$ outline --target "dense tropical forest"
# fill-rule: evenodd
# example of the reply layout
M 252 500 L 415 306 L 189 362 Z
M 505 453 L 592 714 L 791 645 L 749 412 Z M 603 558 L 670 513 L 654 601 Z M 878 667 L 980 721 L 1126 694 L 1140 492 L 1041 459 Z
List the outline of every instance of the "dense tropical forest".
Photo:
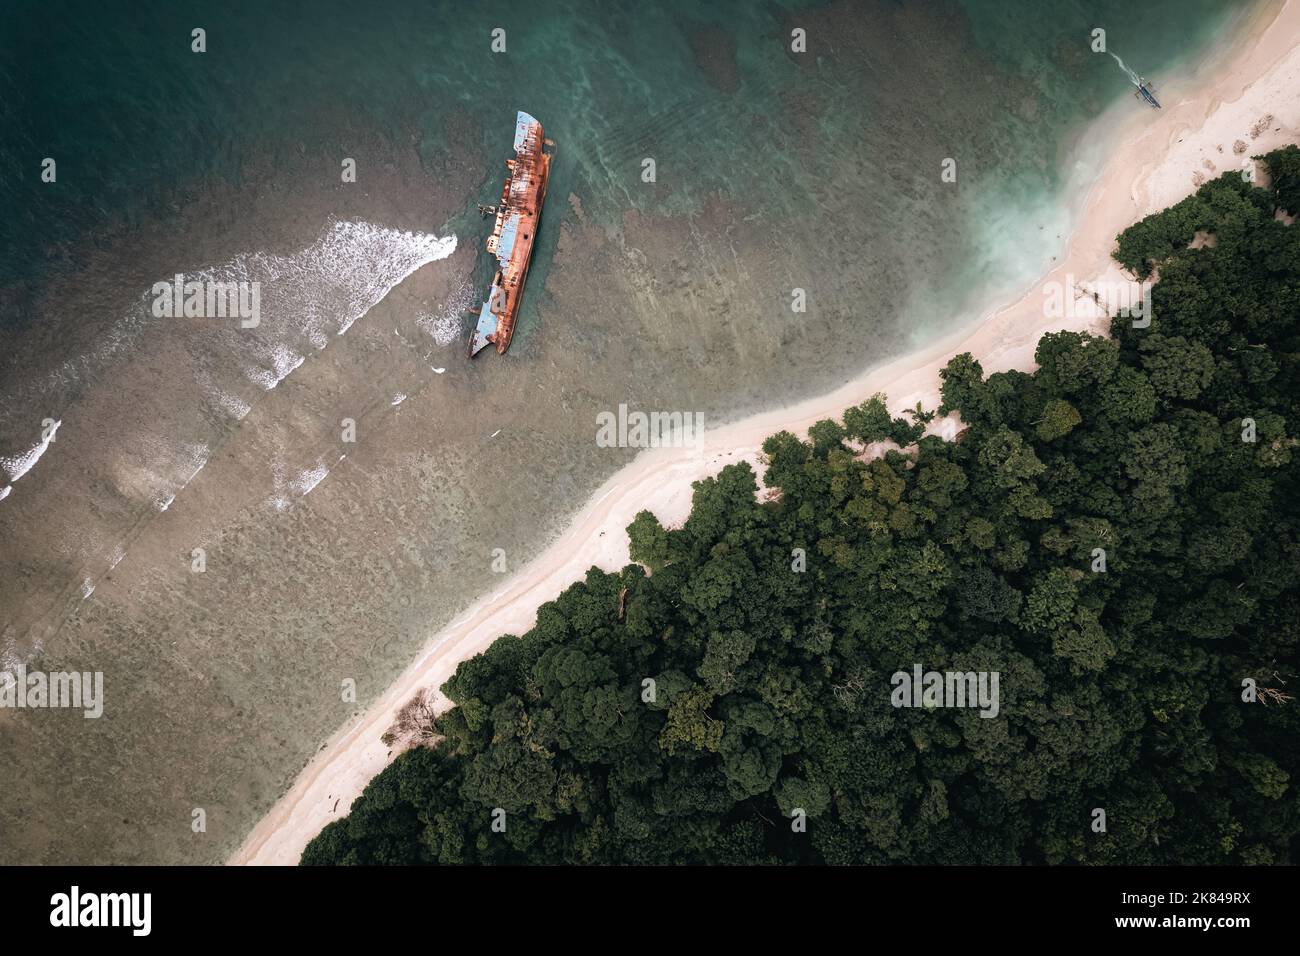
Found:
M 813 428 L 806 442 L 784 432 L 767 440 L 763 486 L 743 463 L 695 486 L 693 509 L 683 528 L 666 530 L 646 511 L 629 527 L 634 564 L 613 575 L 596 570 L 539 611 L 536 627 L 462 663 L 443 689 L 456 706 L 423 729 L 438 744 L 407 749 L 307 848 L 302 863 L 1035 863 L 1146 864 L 1289 863 L 1300 857 L 1300 703 L 1296 703 L 1300 592 L 1300 231 L 1287 223 L 1300 211 L 1300 151 L 1293 147 L 1263 157 L 1271 175 L 1266 189 L 1230 173 L 1120 235 L 1116 258 L 1139 276 L 1157 272 L 1150 326 L 1117 317 L 1107 338 L 1063 332 L 1041 338 L 1035 372 L 984 373 L 968 354 L 953 358 L 943 373 L 943 407 L 892 418 L 881 395 Z M 891 674 L 934 670 L 999 674 L 997 716 L 972 706 L 899 706 Z M 951 441 L 920 434 L 934 415 L 958 410 L 965 428 Z M 862 449 L 885 440 L 900 447 L 872 460 Z

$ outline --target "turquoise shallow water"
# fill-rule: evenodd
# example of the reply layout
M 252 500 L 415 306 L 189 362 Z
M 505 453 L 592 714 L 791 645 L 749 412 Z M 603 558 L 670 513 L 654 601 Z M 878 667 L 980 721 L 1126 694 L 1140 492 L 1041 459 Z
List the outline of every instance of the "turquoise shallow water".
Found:
M 723 3 L 37 3 L 12 3 L 0 41 L 0 401 L 0 458 L 13 488 L 0 504 L 0 660 L 105 671 L 109 719 L 99 723 L 0 712 L 0 758 L 24 788 L 0 788 L 0 861 L 209 861 L 223 858 L 333 729 L 385 688 L 434 630 L 499 581 L 495 549 L 517 570 L 634 450 L 596 446 L 596 415 L 619 407 L 703 413 L 708 424 L 817 393 L 964 320 L 991 290 L 1033 277 L 1065 241 L 1070 137 L 1130 89 L 1114 61 L 1087 48 L 1095 26 L 1132 67 L 1159 81 L 1196 58 L 1245 5 L 1201 0 L 1074 2 Z M 527 296 L 510 355 L 464 361 L 465 317 L 490 278 L 475 204 L 497 200 L 516 108 L 533 112 L 560 145 Z M 183 271 L 263 282 L 264 320 L 256 332 L 154 319 L 142 305 L 151 283 Z M 187 823 L 195 805 L 209 810 L 211 839 L 195 841 Z M 63 425 L 22 478 L 47 418 Z M 39 182 L 43 157 L 57 158 L 57 183 Z M 340 182 L 342 158 L 357 159 L 357 183 Z M 208 53 L 190 52 L 192 28 L 206 29 Z M 344 677 L 357 681 L 356 702 L 339 701 Z M 807 52 L 789 50 L 793 29 L 806 30 Z M 491 52 L 494 28 L 506 29 L 506 53 Z M 957 161 L 957 182 L 940 180 L 944 159 Z M 339 438 L 343 420 L 356 422 L 358 442 Z M 807 311 L 791 312 L 792 290 L 803 289 Z M 196 546 L 208 557 L 203 574 L 190 570 Z
M 19 3 L 0 42 L 5 139 L 0 144 L 0 332 L 17 344 L 0 370 L 0 386 L 21 387 L 43 361 L 19 329 L 39 324 L 35 337 L 96 339 L 66 297 L 127 283 L 120 261 L 139 263 L 145 241 L 165 230 L 221 236 L 229 256 L 266 247 L 265 218 L 306 219 L 278 248 L 306 245 L 342 209 L 303 194 L 337 182 L 340 158 L 358 157 L 363 190 L 380 170 L 416 163 L 435 202 L 432 213 L 401 197 L 402 220 L 376 223 L 477 239 L 482 228 L 473 206 L 497 198 L 501 160 L 515 108 L 532 111 L 561 146 L 550 195 L 577 196 L 588 223 L 628 247 L 627 215 L 671 242 L 657 226 L 688 223 L 709 249 L 683 256 L 672 285 L 733 289 L 683 324 L 664 319 L 652 332 L 692 350 L 720 347 L 699 325 L 722 325 L 738 381 L 758 380 L 732 401 L 693 393 L 687 376 L 677 382 L 688 398 L 721 412 L 805 394 L 952 327 L 987 288 L 1034 276 L 1061 244 L 1062 142 L 1129 87 L 1115 63 L 1087 46 L 1096 26 L 1131 64 L 1157 77 L 1200 49 L 1244 3 L 1204 0 L 1039 4 L 1032 0 L 802 3 L 586 2 L 387 3 L 360 14 L 350 3 Z M 626 315 L 626 290 L 607 292 L 618 308 L 596 309 L 547 286 L 564 205 L 543 231 L 518 340 L 527 343 L 548 304 L 581 327 L 594 348 L 658 319 Z M 157 272 L 211 267 L 185 242 Z M 229 205 L 219 223 L 191 215 L 206 198 Z M 795 321 L 787 308 L 794 288 L 803 288 L 813 305 Z M 467 179 L 445 176 L 450 156 L 480 171 Z M 41 159 L 58 160 L 58 184 L 40 182 Z M 675 374 L 650 356 L 641 363 L 655 381 Z M 944 159 L 958 163 L 957 183 L 939 180 Z M 191 51 L 193 28 L 206 30 L 207 53 Z M 806 30 L 807 52 L 790 51 L 794 29 Z M 0 454 L 11 415 L 29 411 L 0 410 Z M 671 304 L 645 301 L 638 312 L 671 312 Z M 473 283 L 485 286 L 490 267 L 483 257 Z M 505 53 L 491 50 L 497 28 L 505 30 Z M 656 164 L 656 182 L 641 180 L 646 161 Z M 257 203 L 263 218 L 242 214 L 241 203 Z M 646 248 L 646 269 L 664 270 Z M 87 254 L 112 248 L 108 262 Z
M 972 187 L 1013 178 L 1022 191 L 1056 186 L 1054 150 L 1065 131 L 1126 89 L 1123 74 L 1086 50 L 1089 30 L 1105 25 L 1113 49 L 1154 75 L 1205 41 L 1235 4 L 1214 0 L 1042 4 L 1033 0 L 848 4 L 852 35 L 836 35 L 823 5 L 730 2 L 388 3 L 360 12 L 353 3 L 237 3 L 17 3 L 0 44 L 5 82 L 2 204 L 8 213 L 0 234 L 0 279 L 24 278 L 38 271 L 51 246 L 160 210 L 207 176 L 239 181 L 252 157 L 277 162 L 305 151 L 334 151 L 359 133 L 401 141 L 418 129 L 423 157 L 434 163 L 442 120 L 453 110 L 473 116 L 485 147 L 498 148 L 501 126 L 519 104 L 541 117 L 566 150 L 556 187 L 566 191 L 580 182 L 600 204 L 592 213 L 613 221 L 627 205 L 688 213 L 714 192 L 744 200 L 793 227 L 820 219 L 829 179 L 849 156 L 859 181 L 838 183 L 832 207 L 902 212 L 935 180 L 930 146 L 971 161 Z M 635 188 L 640 159 L 654 154 L 662 171 L 657 191 Z M 812 36 L 802 58 L 785 53 L 789 30 L 805 20 Z M 58 190 L 41 189 L 38 160 L 56 156 L 61 174 Z M 208 53 L 191 53 L 188 32 L 197 25 L 208 31 Z M 491 53 L 490 31 L 505 28 L 507 52 Z M 862 54 L 831 65 L 837 46 Z

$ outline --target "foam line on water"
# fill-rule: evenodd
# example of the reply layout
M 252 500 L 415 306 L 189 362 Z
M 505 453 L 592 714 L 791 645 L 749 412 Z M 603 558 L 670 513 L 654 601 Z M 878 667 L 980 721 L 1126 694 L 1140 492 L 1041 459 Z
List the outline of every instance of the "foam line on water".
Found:
M 54 439 L 58 429 L 62 425 L 62 420 L 57 420 L 48 428 L 48 433 L 43 435 L 40 441 L 25 453 L 11 457 L 0 457 L 0 465 L 8 475 L 10 483 L 15 482 L 26 474 L 46 452 Z
M 1130 69 L 1118 55 L 1113 52 L 1109 53 L 1115 60 L 1119 66 L 1128 76 L 1131 82 L 1136 86 L 1140 86 L 1141 82 L 1140 78 L 1134 71 Z
M 200 371 L 194 377 L 194 410 L 205 409 L 213 420 L 239 420 L 248 414 L 258 394 L 275 388 L 333 338 L 343 334 L 402 281 L 424 265 L 452 255 L 458 238 L 393 229 L 363 221 L 334 221 L 308 246 L 285 256 L 263 251 L 244 253 L 216 266 L 181 274 L 182 283 L 257 283 L 260 290 L 260 322 L 246 329 L 237 318 L 199 320 L 211 326 L 154 315 L 152 283 L 106 337 L 105 345 L 55 373 L 85 372 L 123 351 L 128 343 L 143 341 L 136 333 L 145 327 L 163 335 L 173 331 Z M 146 496 L 155 509 L 165 512 L 206 459 L 207 448 L 196 461 L 193 450 L 212 435 L 150 433 L 126 437 L 113 454 L 119 461 L 132 460 L 131 471 L 148 490 Z M 0 459 L 11 482 L 29 471 L 53 440 L 53 432 L 25 454 Z M 173 282 L 175 274 L 159 281 Z

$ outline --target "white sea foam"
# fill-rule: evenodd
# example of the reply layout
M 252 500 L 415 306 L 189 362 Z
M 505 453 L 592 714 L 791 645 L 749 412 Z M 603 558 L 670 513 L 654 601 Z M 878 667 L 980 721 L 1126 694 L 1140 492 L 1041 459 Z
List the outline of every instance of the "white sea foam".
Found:
M 210 455 L 209 446 L 199 443 L 183 443 L 169 448 L 164 445 L 152 454 L 150 462 L 149 482 L 152 487 L 152 504 L 158 511 L 165 512 L 180 494 L 206 465 Z M 155 447 L 162 443 L 154 442 Z
M 1141 78 L 1130 68 L 1129 68 L 1119 56 L 1113 52 L 1109 53 L 1115 60 L 1119 66 L 1128 76 L 1131 82 L 1136 86 L 1141 86 Z
M 0 676 L 8 672 L 9 676 L 0 678 L 0 688 L 4 688 L 13 680 L 12 673 L 29 661 L 35 656 L 36 648 L 25 656 L 18 653 L 16 642 L 11 637 L 0 655 Z
M 51 443 L 55 438 L 58 428 L 62 425 L 62 420 L 55 421 L 48 429 L 48 434 L 44 434 L 40 441 L 27 452 L 13 457 L 0 457 L 0 466 L 7 472 L 10 482 L 16 481 L 27 473 L 45 453 Z
M 189 484 L 205 466 L 210 456 L 210 449 L 205 445 L 190 445 L 185 447 L 185 459 L 190 467 L 189 475 L 184 482 L 183 487 Z
M 182 273 L 182 282 L 257 283 L 260 290 L 260 323 L 254 328 L 241 328 L 238 319 L 175 320 L 152 315 L 153 283 L 142 289 L 135 306 L 104 334 L 97 347 L 53 370 L 44 382 L 31 383 L 6 411 L 8 417 L 20 414 L 18 402 L 29 408 L 59 407 L 53 397 L 104 374 L 108 364 L 145 347 L 147 357 L 162 348 L 172 349 L 195 370 L 191 396 L 177 390 L 178 382 L 162 381 L 139 410 L 140 428 L 128 429 L 118 436 L 101 468 L 124 494 L 164 512 L 207 460 L 207 448 L 221 438 L 220 428 L 231 419 L 241 420 L 251 411 L 251 382 L 268 392 L 304 365 L 305 359 L 352 326 L 413 272 L 455 252 L 457 237 L 405 231 L 356 221 L 330 223 L 309 246 L 285 255 L 254 251 L 202 270 Z M 4 490 L 28 472 L 48 449 L 57 426 L 25 453 L 0 458 Z M 288 508 L 290 483 L 279 482 L 275 507 Z M 318 478 L 302 484 L 308 491 Z M 174 274 L 159 278 L 171 283 Z
M 241 329 L 237 320 L 212 319 L 208 327 L 152 316 L 153 283 L 142 289 L 135 307 L 104 333 L 97 346 L 52 370 L 44 383 L 32 383 L 24 397 L 34 403 L 40 394 L 85 383 L 110 362 L 139 344 L 147 332 L 151 337 L 174 328 L 195 336 L 203 350 L 210 355 L 214 342 L 239 354 L 257 344 L 279 346 L 301 355 L 307 346 L 322 350 L 333 335 L 341 334 L 388 294 L 390 290 L 423 265 L 448 257 L 456 250 L 457 237 L 397 230 L 361 221 L 332 222 L 311 245 L 287 256 L 261 252 L 242 254 L 222 264 L 182 275 L 182 282 L 258 282 L 261 288 L 260 323 L 255 329 Z M 294 359 L 287 370 L 282 363 L 272 363 L 270 375 L 259 376 L 259 384 L 270 378 L 277 382 L 300 363 Z M 263 355 L 255 350 L 244 364 L 263 371 Z M 174 282 L 174 274 L 159 277 L 161 281 Z
M 251 409 L 250 405 L 238 396 L 224 390 L 214 389 L 211 398 L 211 403 L 237 420 L 242 420 Z
M 272 478 L 274 493 L 267 503 L 277 512 L 284 512 L 291 506 L 286 493 L 285 466 L 281 456 L 283 449 L 278 449 L 276 458 L 272 465 Z
M 199 274 L 194 278 L 222 282 L 259 282 L 261 290 L 261 323 L 255 330 L 226 330 L 225 341 L 254 360 L 246 363 L 244 374 L 269 391 L 303 364 L 306 351 L 325 349 L 331 337 L 341 335 L 386 296 L 390 290 L 422 266 L 453 254 L 458 239 L 386 228 L 363 222 L 334 222 L 312 245 L 288 257 L 259 252 L 242 256 Z
M 12 490 L 12 486 L 6 485 L 0 489 L 0 500 L 2 500 L 8 496 Z
M 328 475 L 329 471 L 322 463 L 311 469 L 302 472 L 292 483 L 291 487 L 302 496 L 306 496 Z
M 445 311 L 436 315 L 423 312 L 417 319 L 417 326 L 428 335 L 440 346 L 447 346 L 456 341 L 460 334 L 461 322 L 459 316 Z
M 394 396 L 390 404 L 395 407 L 401 404 L 408 397 L 405 393 L 398 392 Z
M 270 368 L 253 367 L 245 370 L 247 377 L 267 390 L 273 389 L 290 374 L 304 363 L 305 358 L 283 344 L 275 343 L 264 351 L 265 362 Z
M 438 346 L 450 346 L 461 336 L 465 311 L 473 305 L 475 300 L 473 287 L 467 282 L 463 282 L 456 290 L 438 313 L 421 313 L 416 320 L 416 326 L 431 337 Z
M 13 671 L 16 667 L 28 664 L 42 653 L 44 649 L 44 640 L 37 637 L 24 653 L 20 653 L 16 639 L 10 638 L 3 653 L 0 653 L 0 687 L 4 686 L 3 671 Z

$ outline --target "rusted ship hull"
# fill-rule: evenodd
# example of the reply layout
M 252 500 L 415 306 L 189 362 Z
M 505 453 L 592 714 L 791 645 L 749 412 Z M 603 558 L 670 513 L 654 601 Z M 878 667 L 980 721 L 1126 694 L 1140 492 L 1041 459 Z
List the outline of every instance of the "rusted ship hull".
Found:
M 519 312 L 546 194 L 552 156 L 546 149 L 555 145 L 545 138 L 541 123 L 521 110 L 517 115 L 514 144 L 515 158 L 506 161 L 510 172 L 504 184 L 500 204 L 484 210 L 487 214 L 495 213 L 494 227 L 485 247 L 496 257 L 498 266 L 486 300 L 478 311 L 468 350 L 470 358 L 490 344 L 502 355 L 509 347 Z

